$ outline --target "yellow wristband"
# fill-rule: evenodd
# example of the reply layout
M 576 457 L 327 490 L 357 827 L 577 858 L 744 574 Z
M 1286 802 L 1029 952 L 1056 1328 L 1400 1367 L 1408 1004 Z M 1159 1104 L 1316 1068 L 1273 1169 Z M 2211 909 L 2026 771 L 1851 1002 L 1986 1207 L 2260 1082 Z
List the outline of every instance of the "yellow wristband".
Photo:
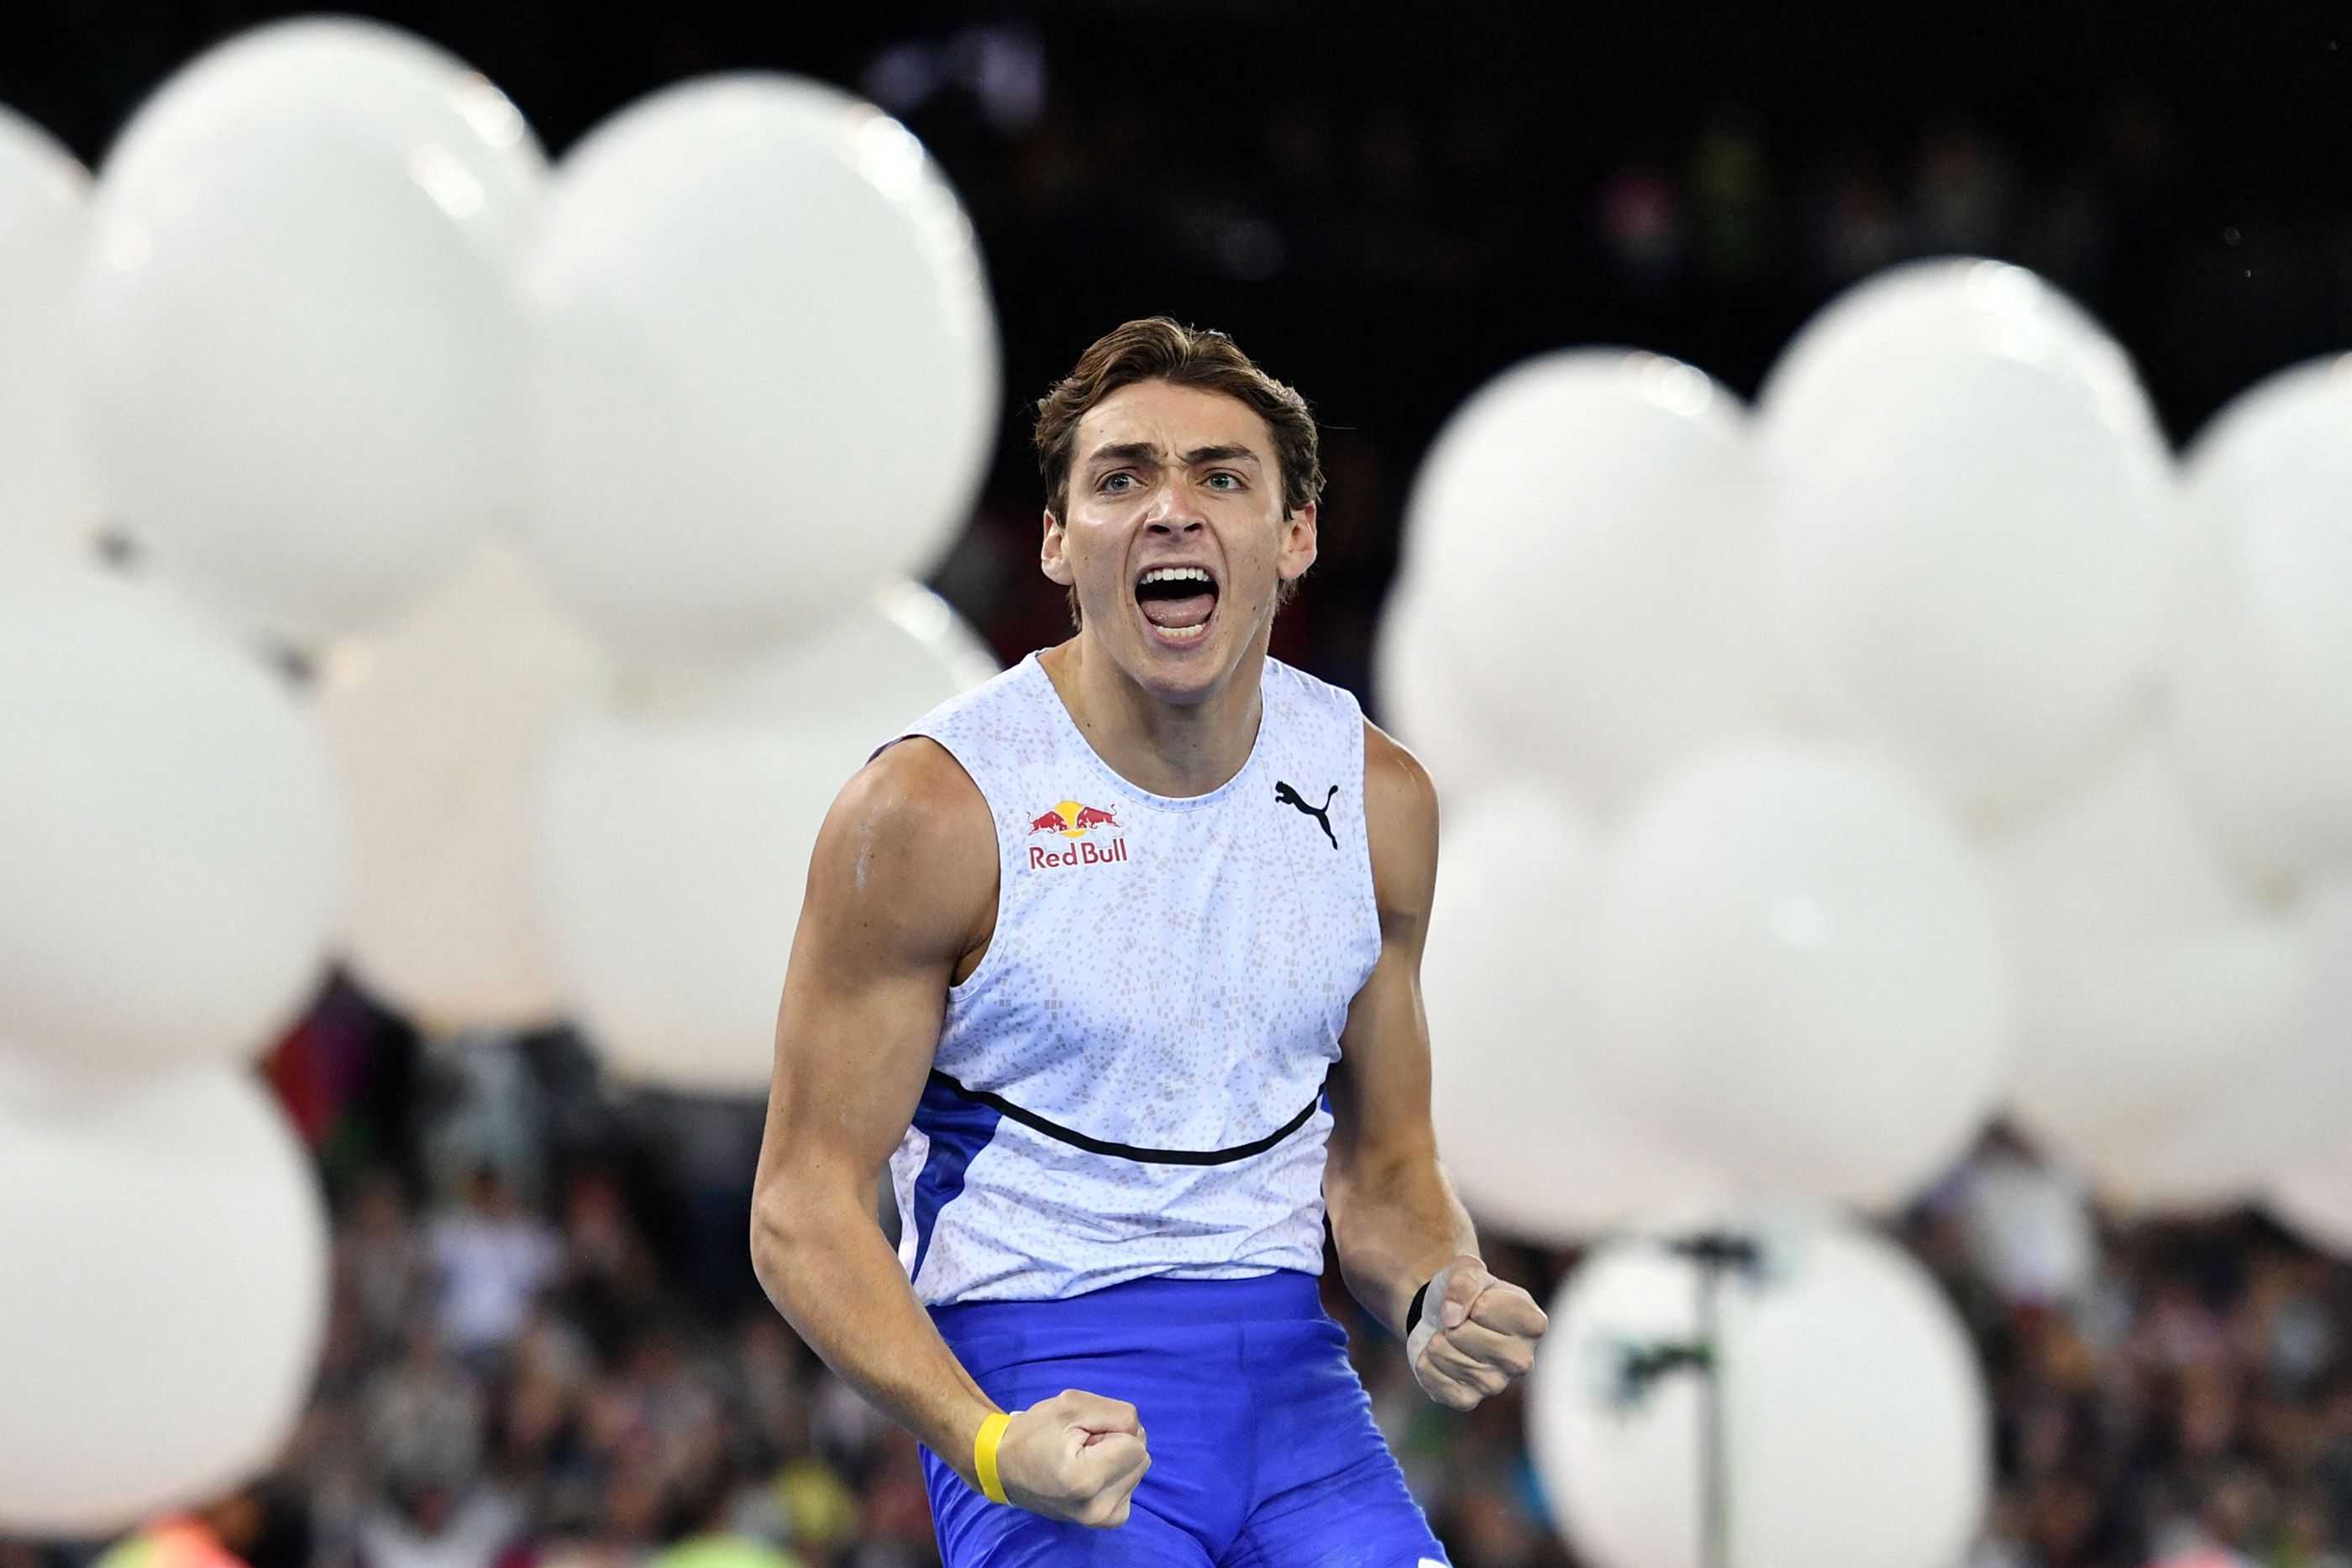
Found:
M 975 1439 L 974 1467 L 982 1492 L 991 1501 L 1002 1504 L 1009 1502 L 998 1472 L 998 1448 L 1011 1419 L 1007 1414 L 998 1413 L 984 1417 Z

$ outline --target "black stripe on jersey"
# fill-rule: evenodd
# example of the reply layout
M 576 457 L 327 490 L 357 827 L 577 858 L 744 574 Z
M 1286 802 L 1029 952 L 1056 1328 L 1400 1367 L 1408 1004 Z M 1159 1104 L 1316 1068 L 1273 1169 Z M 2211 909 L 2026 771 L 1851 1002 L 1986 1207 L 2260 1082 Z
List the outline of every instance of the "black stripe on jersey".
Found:
M 1097 1139 L 1062 1125 L 1014 1103 L 993 1092 L 970 1089 L 935 1068 L 929 1077 L 961 1098 L 987 1106 L 1041 1134 L 1085 1151 L 1143 1163 L 1208 1166 L 1237 1162 L 1268 1151 L 1303 1126 L 1321 1104 L 1322 1091 L 1279 1129 L 1257 1140 L 1223 1149 L 1205 1151 L 1152 1149 Z

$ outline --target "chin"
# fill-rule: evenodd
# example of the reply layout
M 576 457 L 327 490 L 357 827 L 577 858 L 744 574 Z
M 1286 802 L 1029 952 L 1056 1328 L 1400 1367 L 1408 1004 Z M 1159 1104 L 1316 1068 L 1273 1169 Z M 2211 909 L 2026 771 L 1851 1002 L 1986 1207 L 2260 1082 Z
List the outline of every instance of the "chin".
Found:
M 1147 647 L 1128 672 L 1137 684 L 1159 699 L 1178 706 L 1188 706 L 1208 699 L 1223 687 L 1231 674 L 1234 660 L 1187 659 L 1171 660 Z
M 1205 700 L 1223 688 L 1239 663 L 1244 645 L 1234 642 L 1219 614 L 1191 642 L 1171 641 L 1139 616 L 1126 629 L 1127 658 L 1120 660 L 1131 679 L 1160 700 L 1183 706 Z

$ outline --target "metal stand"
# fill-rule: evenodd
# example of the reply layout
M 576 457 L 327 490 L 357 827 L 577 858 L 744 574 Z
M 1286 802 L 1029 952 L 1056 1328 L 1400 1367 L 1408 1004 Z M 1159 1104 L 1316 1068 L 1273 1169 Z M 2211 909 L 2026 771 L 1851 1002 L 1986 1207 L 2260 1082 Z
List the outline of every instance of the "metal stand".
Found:
M 1720 1353 L 1720 1291 L 1725 1275 L 1734 1272 L 1754 1275 L 1761 1262 L 1760 1248 L 1752 1237 L 1710 1232 L 1670 1240 L 1669 1250 L 1695 1264 L 1696 1301 L 1695 1335 L 1690 1341 L 1626 1348 L 1619 1371 L 1620 1397 L 1626 1403 L 1636 1403 L 1666 1376 L 1686 1368 L 1700 1379 L 1699 1445 L 1699 1498 L 1701 1568 L 1732 1568 L 1730 1550 L 1729 1484 Z

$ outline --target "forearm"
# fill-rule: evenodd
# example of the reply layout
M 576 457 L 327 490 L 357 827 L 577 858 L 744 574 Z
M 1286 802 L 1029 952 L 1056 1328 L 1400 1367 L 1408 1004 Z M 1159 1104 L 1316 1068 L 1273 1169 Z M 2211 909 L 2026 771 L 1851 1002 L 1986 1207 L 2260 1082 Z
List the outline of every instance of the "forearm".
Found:
M 1431 1150 L 1361 1165 L 1344 1180 L 1326 1184 L 1336 1251 L 1350 1294 L 1402 1340 L 1405 1315 L 1414 1293 L 1445 1265 L 1459 1257 L 1479 1255 L 1475 1228 Z
M 974 1438 L 984 1417 L 999 1410 L 950 1351 L 911 1289 L 902 1267 L 865 1204 L 844 1198 L 762 1194 L 754 1209 L 752 1252 L 755 1270 L 770 1299 L 794 1330 L 836 1374 L 976 1486 L 972 1464 Z

